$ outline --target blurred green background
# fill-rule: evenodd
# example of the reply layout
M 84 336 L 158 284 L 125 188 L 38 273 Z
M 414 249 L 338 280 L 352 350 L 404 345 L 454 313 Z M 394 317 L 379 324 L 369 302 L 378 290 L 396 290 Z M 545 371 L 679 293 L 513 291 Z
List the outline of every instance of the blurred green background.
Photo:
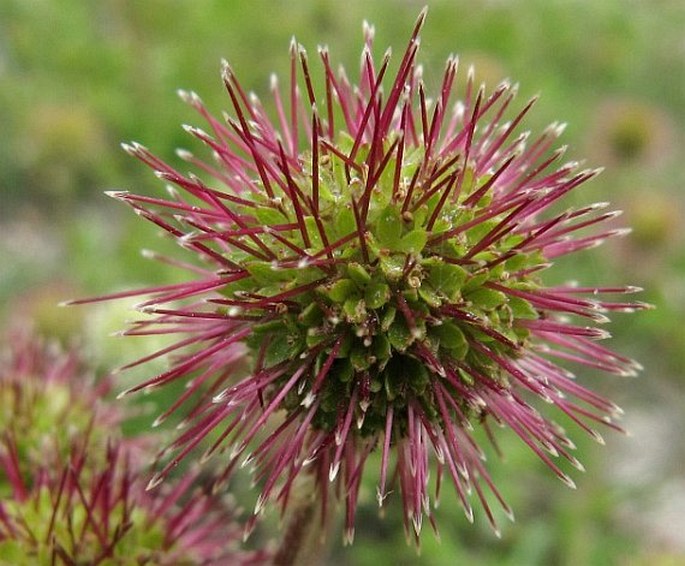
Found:
M 446 56 L 458 52 L 464 69 L 473 62 L 479 79 L 491 87 L 505 77 L 521 83 L 520 103 L 538 91 L 543 95 L 525 126 L 537 132 L 556 119 L 570 123 L 561 142 L 570 144 L 569 159 L 585 159 L 588 166 L 607 165 L 605 173 L 567 200 L 570 205 L 608 200 L 625 212 L 619 224 L 634 227 L 632 235 L 561 263 L 552 276 L 557 280 L 578 279 L 589 283 L 636 284 L 648 290 L 640 298 L 656 304 L 658 309 L 634 315 L 618 314 L 611 326 L 613 347 L 642 361 L 646 371 L 637 379 L 587 375 L 585 381 L 623 406 L 631 438 L 607 433 L 607 446 L 599 447 L 575 434 L 587 473 L 574 475 L 579 489 L 571 493 L 509 434 L 501 434 L 507 462 L 491 462 L 492 473 L 518 514 L 516 524 L 504 524 L 502 541 L 491 535 L 480 512 L 474 526 L 467 525 L 447 488 L 438 514 L 441 543 L 426 529 L 420 556 L 406 546 L 396 504 L 380 519 L 375 505 L 373 473 L 363 490 L 355 545 L 345 548 L 336 543 L 329 563 L 343 565 L 394 564 L 685 564 L 685 443 L 685 392 L 682 369 L 685 365 L 685 200 L 685 149 L 685 3 L 680 0 L 568 0 L 564 1 L 456 0 L 432 2 L 420 49 L 428 86 L 437 89 Z M 174 279 L 179 273 L 141 257 L 140 248 L 176 249 L 126 209 L 102 195 L 105 189 L 122 188 L 151 195 L 162 187 L 146 169 L 119 149 L 120 141 L 137 140 L 180 167 L 173 149 L 194 145 L 179 125 L 201 120 L 174 95 L 176 88 L 195 89 L 213 111 L 229 107 L 219 76 L 219 59 L 229 58 L 244 86 L 267 100 L 269 73 L 288 74 L 288 46 L 292 34 L 314 55 L 318 44 L 328 44 L 333 60 L 344 64 L 353 78 L 358 66 L 363 18 L 376 25 L 377 56 L 389 45 L 398 58 L 423 1 L 341 1 L 99 0 L 0 0 L 0 314 L 8 321 L 35 319 L 41 331 L 67 341 L 78 335 L 102 369 L 120 365 L 151 346 L 108 337 L 132 315 L 129 303 L 76 309 L 55 309 L 60 300 Z

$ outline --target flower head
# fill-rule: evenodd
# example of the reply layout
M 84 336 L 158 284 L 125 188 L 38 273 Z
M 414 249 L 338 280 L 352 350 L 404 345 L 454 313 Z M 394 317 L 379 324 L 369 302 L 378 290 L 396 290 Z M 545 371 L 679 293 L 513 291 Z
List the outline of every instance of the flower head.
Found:
M 45 465 L 49 456 L 65 455 L 72 440 L 87 435 L 93 437 L 93 446 L 103 446 L 112 426 L 119 425 L 124 415 L 120 407 L 101 402 L 112 389 L 112 381 L 109 375 L 96 379 L 75 347 L 64 351 L 57 343 L 44 341 L 27 329 L 13 328 L 5 334 L 0 355 L 0 405 L 4 409 L 0 413 L 0 465 L 16 449 L 17 464 L 24 475 L 33 465 Z M 5 487 L 0 479 L 0 493 Z
M 199 489 L 197 471 L 190 472 L 181 482 L 169 482 L 161 492 L 150 493 L 145 490 L 147 481 L 140 439 L 116 439 L 116 430 L 121 421 L 122 411 L 101 401 L 100 397 L 110 389 L 111 380 L 90 381 L 86 366 L 75 349 L 64 352 L 23 331 L 8 334 L 0 376 L 0 499 L 0 556 L 9 564 L 61 563 L 68 564 L 240 564 L 268 557 L 266 552 L 243 552 L 239 546 L 242 531 L 226 501 L 214 498 Z
M 233 109 L 222 121 L 212 116 L 196 93 L 179 93 L 207 121 L 208 131 L 186 125 L 186 130 L 210 149 L 214 161 L 206 162 L 183 150 L 178 154 L 199 172 L 185 175 L 137 143 L 123 148 L 148 165 L 168 184 L 169 199 L 118 192 L 109 193 L 169 233 L 204 263 L 181 264 L 197 276 L 192 281 L 115 295 L 149 294 L 139 308 L 152 316 L 129 329 L 128 334 L 182 333 L 174 345 L 148 357 L 175 352 L 172 368 L 130 390 L 158 387 L 176 380 L 186 380 L 190 388 L 157 422 L 195 396 L 185 420 L 186 428 L 170 448 L 174 455 L 151 483 L 156 484 L 183 457 L 216 430 L 205 456 L 227 450 L 227 476 L 236 465 L 251 464 L 262 485 L 255 516 L 273 499 L 285 506 L 295 479 L 306 469 L 318 479 L 322 509 L 327 507 L 330 481 L 347 504 L 346 538 L 351 541 L 358 491 L 368 455 L 375 450 L 382 454 L 377 497 L 382 506 L 392 482 L 401 492 L 406 524 L 418 534 L 424 517 L 431 517 L 429 475 L 448 476 L 467 515 L 472 520 L 472 489 L 495 527 L 487 490 L 510 512 L 484 466 L 482 451 L 471 433 L 474 426 L 489 428 L 491 422 L 508 426 L 569 486 L 574 483 L 557 461 L 558 457 L 581 469 L 563 430 L 532 407 L 536 399 L 550 403 L 599 440 L 592 423 L 615 428 L 619 407 L 577 384 L 572 373 L 556 364 L 561 360 L 623 376 L 635 373 L 639 364 L 600 345 L 607 311 L 630 311 L 646 306 L 602 297 L 635 292 L 635 287 L 544 286 L 542 274 L 556 257 L 595 246 L 624 230 L 585 231 L 618 215 L 604 210 L 606 202 L 552 213 L 564 196 L 599 173 L 560 161 L 566 148 L 552 149 L 565 126 L 554 123 L 533 139 L 519 128 L 536 99 L 519 106 L 514 103 L 517 87 L 505 81 L 490 92 L 476 85 L 472 68 L 460 98 L 454 92 L 458 58 L 449 57 L 438 91 L 429 96 L 417 60 L 423 11 L 393 77 L 389 72 L 390 51 L 379 62 L 373 58 L 373 28 L 366 25 L 359 81 L 355 86 L 343 71 L 334 73 L 327 48 L 319 49 L 323 77 L 319 89 L 306 50 L 292 41 L 290 83 L 283 91 L 273 76 L 271 114 L 253 94 L 245 92 L 227 62 L 221 72 Z
M 130 453 L 123 444 L 111 442 L 101 454 L 90 452 L 91 445 L 87 442 L 72 442 L 70 452 L 60 465 L 34 465 L 28 479 L 20 479 L 17 461 L 13 459 L 2 462 L 1 472 L 15 478 L 13 495 L 0 500 L 0 554 L 13 564 L 57 563 L 72 564 L 163 564 L 167 565 L 192 564 L 238 564 L 261 563 L 269 556 L 265 551 L 243 552 L 239 545 L 242 531 L 226 504 L 194 487 L 197 473 L 188 474 L 182 481 L 167 484 L 164 491 L 153 494 L 146 491 L 142 473 L 131 462 Z

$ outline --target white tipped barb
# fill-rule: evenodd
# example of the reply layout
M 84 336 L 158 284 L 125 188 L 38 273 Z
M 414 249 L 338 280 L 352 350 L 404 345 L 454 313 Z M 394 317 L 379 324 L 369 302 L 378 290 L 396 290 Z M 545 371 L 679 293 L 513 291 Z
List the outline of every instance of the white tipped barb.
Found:
M 256 516 L 260 515 L 263 511 L 265 507 L 266 501 L 266 499 L 263 494 L 260 494 L 255 505 L 254 510 L 254 515 Z
M 167 416 L 166 414 L 161 414 L 163 415 L 160 415 L 155 419 L 151 425 L 152 428 L 156 428 L 159 426 L 166 420 Z
M 163 482 L 164 478 L 161 474 L 157 473 L 152 476 L 145 489 L 147 491 L 153 490 L 156 487 Z
M 240 468 L 243 469 L 250 465 L 254 460 L 254 455 L 250 453 L 249 453 L 240 464 Z
M 340 467 L 340 462 L 335 462 L 337 463 L 332 464 L 329 470 L 329 481 L 332 482 L 335 480 L 338 474 Z
M 577 458 L 573 457 L 568 457 L 569 461 L 574 468 L 581 472 L 585 472 L 586 470 L 584 466 Z
M 616 418 L 619 418 L 625 414 L 624 410 L 619 406 L 615 404 L 612 403 L 610 406 L 610 410 L 612 415 Z
M 308 408 L 312 405 L 316 398 L 316 395 L 311 392 L 308 392 L 307 394 L 301 402 L 301 405 L 306 408 Z
M 183 124 L 182 127 L 186 132 L 192 135 L 200 138 L 211 139 L 211 136 L 201 128 L 191 125 L 187 124 Z
M 176 151 L 177 156 L 185 161 L 188 161 L 193 159 L 194 157 L 193 153 L 189 151 L 184 149 L 178 148 Z
M 602 435 L 592 428 L 589 432 L 589 433 L 595 441 L 601 445 L 605 445 L 606 443 Z
M 202 105 L 202 101 L 198 94 L 193 91 L 187 91 L 183 89 L 178 89 L 177 94 L 181 99 L 184 102 L 197 107 Z
M 362 26 L 365 39 L 370 40 L 374 39 L 375 33 L 375 27 L 368 22 L 367 20 L 363 20 Z
M 411 518 L 415 534 L 418 536 L 420 535 L 422 528 L 423 514 L 420 512 L 412 513 Z
M 562 472 L 558 474 L 559 479 L 564 483 L 570 488 L 575 490 L 577 487 L 575 483 L 571 478 L 571 477 L 566 474 Z
M 132 389 L 130 388 L 120 392 L 116 397 L 117 401 L 121 399 L 132 392 Z
M 475 77 L 475 68 L 473 64 L 470 64 L 468 68 L 467 74 L 467 78 L 469 82 L 473 82 L 473 81 Z
M 224 389 L 217 394 L 212 398 L 212 403 L 216 404 L 220 403 L 224 401 L 228 393 L 228 389 Z
M 103 192 L 107 197 L 113 198 L 118 200 L 122 200 L 124 199 L 130 194 L 129 191 L 123 190 L 108 190 Z
M 226 82 L 230 82 L 233 76 L 233 71 L 229 62 L 225 59 L 221 59 L 220 66 L 221 64 L 221 73 L 222 79 Z

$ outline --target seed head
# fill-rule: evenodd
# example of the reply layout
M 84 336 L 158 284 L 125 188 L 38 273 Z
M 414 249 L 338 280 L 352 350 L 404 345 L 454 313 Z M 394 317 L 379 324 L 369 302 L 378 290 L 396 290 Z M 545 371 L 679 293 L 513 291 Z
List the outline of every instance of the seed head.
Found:
M 537 99 L 516 104 L 516 87 L 505 81 L 490 92 L 477 84 L 471 69 L 462 93 L 454 93 L 459 60 L 450 56 L 437 92 L 428 93 L 417 58 L 423 11 L 392 77 L 388 51 L 378 63 L 373 56 L 373 28 L 367 26 L 358 83 L 354 86 L 343 71 L 335 74 L 326 48 L 319 49 L 322 88 L 313 79 L 313 62 L 295 41 L 290 48 L 290 83 L 284 90 L 271 78 L 272 114 L 243 89 L 228 62 L 221 73 L 233 109 L 222 121 L 212 116 L 198 97 L 184 97 L 207 121 L 207 129 L 185 128 L 211 150 L 212 163 L 181 153 L 201 175 L 185 175 L 137 144 L 125 147 L 177 190 L 172 200 L 120 192 L 117 196 L 204 261 L 189 282 L 131 292 L 151 296 L 140 307 L 155 316 L 136 325 L 129 334 L 183 333 L 177 344 L 160 353 L 176 352 L 171 369 L 132 389 L 140 390 L 190 378 L 198 400 L 187 415 L 187 427 L 173 445 L 177 453 L 160 472 L 160 478 L 214 430 L 218 433 L 204 457 L 228 449 L 226 476 L 242 461 L 254 468 L 263 488 L 256 516 L 270 500 L 286 505 L 294 479 L 306 470 L 318 478 L 323 509 L 327 506 L 330 481 L 347 504 L 346 537 L 351 539 L 357 496 L 367 457 L 374 450 L 382 452 L 378 499 L 383 504 L 393 482 L 401 493 L 407 529 L 418 534 L 425 516 L 431 517 L 429 476 L 437 460 L 437 477 L 448 475 L 469 519 L 473 517 L 470 494 L 473 490 L 496 530 L 486 489 L 509 511 L 483 464 L 483 453 L 471 433 L 476 424 L 489 431 L 492 422 L 510 427 L 568 486 L 574 484 L 557 459 L 576 465 L 566 434 L 529 404 L 537 398 L 553 405 L 594 436 L 593 423 L 613 428 L 618 407 L 580 385 L 556 361 L 567 361 L 619 375 L 634 375 L 637 363 L 600 345 L 607 312 L 645 308 L 645 304 L 604 299 L 604 294 L 630 294 L 632 287 L 544 286 L 543 275 L 556 257 L 591 247 L 625 232 L 587 230 L 615 216 L 598 204 L 556 212 L 563 197 L 599 173 L 560 161 L 566 148 L 553 149 L 565 126 L 555 123 L 534 138 L 520 126 Z
M 0 375 L 1 430 L 0 435 L 0 554 L 3 564 L 157 564 L 234 564 L 257 563 L 268 559 L 268 551 L 245 552 L 239 547 L 243 530 L 236 521 L 232 507 L 224 498 L 214 498 L 200 490 L 197 470 L 191 471 L 179 482 L 169 482 L 160 490 L 147 493 L 141 441 L 115 439 L 122 412 L 116 408 L 109 409 L 101 397 L 112 383 L 107 379 L 97 382 L 89 380 L 86 367 L 75 349 L 63 352 L 24 331 L 8 335 Z

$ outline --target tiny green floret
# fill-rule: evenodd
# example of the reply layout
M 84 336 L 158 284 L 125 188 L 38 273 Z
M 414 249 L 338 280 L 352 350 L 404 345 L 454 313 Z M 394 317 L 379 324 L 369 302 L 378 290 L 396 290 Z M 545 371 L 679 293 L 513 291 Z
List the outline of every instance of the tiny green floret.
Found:
M 518 324 L 520 318 L 535 319 L 539 314 L 527 300 L 490 287 L 493 283 L 506 287 L 524 282 L 533 290 L 537 285 L 537 277 L 520 275 L 540 269 L 545 260 L 538 254 L 517 249 L 521 236 L 494 238 L 486 253 L 467 253 L 501 228 L 511 210 L 505 210 L 481 222 L 472 222 L 488 212 L 489 198 L 471 198 L 492 176 L 480 179 L 470 169 L 469 182 L 452 187 L 452 198 L 442 200 L 440 190 L 426 200 L 426 188 L 418 183 L 429 164 L 417 149 L 410 161 L 399 162 L 390 148 L 397 148 L 398 135 L 390 135 L 380 153 L 388 156 L 385 172 L 399 171 L 397 187 L 391 174 L 378 174 L 367 204 L 361 188 L 369 185 L 369 174 L 363 166 L 372 147 L 362 143 L 355 154 L 362 176 L 351 176 L 349 163 L 332 151 L 319 165 L 319 198 L 316 210 L 287 209 L 280 203 L 264 203 L 258 220 L 272 219 L 287 227 L 260 239 L 275 257 L 263 261 L 247 260 L 244 265 L 250 276 L 221 290 L 228 299 L 283 297 L 284 301 L 266 301 L 249 311 L 268 318 L 277 303 L 281 308 L 273 321 L 254 326 L 247 343 L 254 358 L 260 357 L 265 369 L 310 356 L 319 368 L 332 356 L 334 360 L 317 394 L 324 399 L 311 423 L 328 431 L 337 425 L 339 409 L 350 404 L 355 382 L 369 383 L 356 397 L 356 402 L 368 407 L 359 434 L 366 437 L 384 431 L 387 406 L 392 403 L 398 430 L 406 429 L 407 396 L 426 406 L 434 404 L 433 389 L 426 386 L 430 379 L 443 379 L 445 366 L 463 365 L 506 384 L 508 376 L 500 367 L 494 374 L 489 360 L 468 346 L 476 339 L 504 358 L 515 358 L 526 346 L 528 332 Z M 465 166 L 460 155 L 446 167 L 439 167 L 441 162 L 429 163 L 434 173 L 428 178 L 435 188 L 457 183 Z M 288 395 L 288 411 L 297 411 L 311 391 L 316 375 L 315 371 L 297 395 Z M 312 186 L 311 171 L 292 178 L 299 187 Z M 278 392 L 293 374 L 285 372 L 269 386 Z M 445 238 L 456 220 L 472 226 Z M 302 250 L 305 258 L 294 265 L 291 259 L 294 249 Z M 337 226 L 344 227 L 328 235 L 329 227 L 318 235 L 317 226 Z M 408 185 L 415 179 L 413 199 L 401 185 Z M 357 235 L 357 222 L 365 206 L 361 235 Z M 475 412 L 463 400 L 461 408 L 466 414 Z M 452 385 L 444 384 L 459 399 Z M 337 174 L 346 171 L 350 178 Z

